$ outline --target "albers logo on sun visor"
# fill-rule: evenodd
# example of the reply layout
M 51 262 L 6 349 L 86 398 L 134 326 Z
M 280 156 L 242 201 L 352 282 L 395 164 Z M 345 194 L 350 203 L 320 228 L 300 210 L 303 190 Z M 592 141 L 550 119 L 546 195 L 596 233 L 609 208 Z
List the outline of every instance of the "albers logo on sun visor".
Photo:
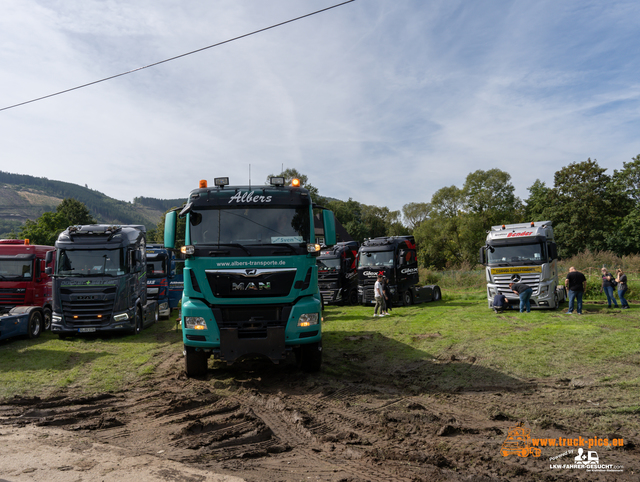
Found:
M 254 195 L 254 191 L 249 192 L 237 192 L 230 198 L 228 202 L 229 204 L 233 202 L 240 203 L 270 203 L 272 199 L 272 196 Z

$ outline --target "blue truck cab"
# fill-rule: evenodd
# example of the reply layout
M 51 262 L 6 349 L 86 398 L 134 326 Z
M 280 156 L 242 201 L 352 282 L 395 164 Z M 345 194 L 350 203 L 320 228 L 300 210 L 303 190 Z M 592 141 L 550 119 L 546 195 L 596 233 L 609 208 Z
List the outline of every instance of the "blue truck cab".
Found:
M 165 248 L 159 244 L 149 244 L 146 249 L 147 261 L 147 299 L 152 299 L 157 301 L 159 309 L 159 316 L 162 318 L 168 318 L 172 310 L 177 308 L 182 295 L 183 281 L 182 273 L 178 273 L 180 261 L 176 259 L 174 251 Z
M 320 370 L 322 355 L 322 312 L 316 260 L 321 248 L 314 237 L 313 207 L 322 209 L 325 244 L 335 245 L 335 220 L 332 212 L 314 205 L 309 193 L 294 180 L 291 186 L 285 186 L 284 177 L 274 177 L 268 186 L 228 186 L 228 178 L 217 178 L 213 187 L 201 180 L 199 188 L 192 191 L 178 216 L 186 218 L 185 241 L 181 249 L 185 256 L 184 285 L 182 300 L 182 329 L 186 372 L 189 377 L 205 375 L 209 356 L 213 356 L 230 364 L 245 357 L 261 356 L 277 363 L 293 352 L 304 371 Z M 165 247 L 174 248 L 178 211 L 173 211 L 166 214 L 164 241 Z

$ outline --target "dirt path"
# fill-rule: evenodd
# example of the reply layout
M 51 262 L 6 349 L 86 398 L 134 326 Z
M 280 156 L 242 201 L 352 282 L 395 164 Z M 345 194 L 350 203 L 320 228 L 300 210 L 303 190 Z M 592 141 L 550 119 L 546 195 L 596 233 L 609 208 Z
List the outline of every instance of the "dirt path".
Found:
M 411 373 L 400 376 L 396 373 L 372 375 L 371 380 L 333 380 L 322 374 L 305 376 L 291 365 L 262 367 L 249 365 L 211 368 L 206 380 L 187 379 L 182 373 L 182 360 L 172 356 L 161 364 L 157 377 L 121 393 L 80 398 L 66 392 L 46 400 L 17 398 L 0 404 L 0 481 L 81 481 L 160 480 L 189 482 L 206 481 L 340 481 L 344 482 L 385 481 L 473 481 L 588 480 L 593 481 L 638 480 L 640 453 L 634 444 L 638 435 L 621 426 L 614 434 L 586 434 L 588 420 L 576 416 L 568 420 L 566 408 L 596 405 L 600 387 L 576 387 L 568 380 L 515 380 L 507 387 L 475 387 L 473 392 L 417 393 Z M 584 469 L 551 469 L 550 464 L 573 463 L 574 453 L 552 461 L 548 459 L 568 451 L 569 447 L 544 447 L 540 457 L 503 456 L 500 451 L 510 429 L 519 421 L 513 414 L 529 413 L 528 421 L 535 420 L 531 436 L 551 438 L 597 435 L 624 438 L 625 449 L 599 450 L 600 463 L 624 466 L 622 472 L 588 472 Z

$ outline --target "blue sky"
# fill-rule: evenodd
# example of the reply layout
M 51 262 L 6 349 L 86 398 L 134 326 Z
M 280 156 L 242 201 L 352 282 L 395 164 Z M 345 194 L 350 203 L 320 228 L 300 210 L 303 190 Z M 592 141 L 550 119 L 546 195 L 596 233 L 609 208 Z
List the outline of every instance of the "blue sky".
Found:
M 552 186 L 554 172 L 569 164 L 595 158 L 611 174 L 640 152 L 640 2 L 617 2 L 360 0 L 303 20 L 87 88 L 0 112 L 1 170 L 83 184 L 126 202 L 137 196 L 182 198 L 202 180 L 228 175 L 232 184 L 260 184 L 283 167 L 301 170 L 325 196 L 399 209 L 408 202 L 428 202 L 435 191 L 450 184 L 461 187 L 470 171 L 498 168 L 510 173 L 518 196 L 524 200 L 536 178 Z M 322 0 L 117 1 L 113 0 L 4 0 L 0 22 L 0 108 L 80 85 L 179 55 L 339 3 Z

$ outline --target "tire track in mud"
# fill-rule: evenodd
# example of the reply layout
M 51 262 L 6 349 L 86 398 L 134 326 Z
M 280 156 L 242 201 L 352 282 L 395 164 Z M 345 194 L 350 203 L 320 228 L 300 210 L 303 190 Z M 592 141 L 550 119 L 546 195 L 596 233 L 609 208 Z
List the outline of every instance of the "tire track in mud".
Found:
M 511 481 L 544 480 L 545 473 L 539 461 L 500 457 L 499 448 L 507 429 L 516 420 L 491 412 L 495 406 L 508 413 L 531 397 L 538 397 L 533 385 L 520 394 L 510 389 L 415 395 L 394 386 L 391 379 L 387 385 L 328 381 L 318 378 L 300 378 L 298 373 L 271 375 L 260 372 L 256 375 L 239 377 L 232 372 L 221 371 L 208 374 L 208 380 L 192 380 L 170 375 L 125 392 L 87 397 L 17 398 L 0 402 L 0 425 L 54 427 L 65 429 L 86 440 L 111 444 L 131 454 L 145 454 L 168 459 L 198 468 L 245 477 L 248 481 L 273 482 L 291 482 L 306 479 L 352 482 L 471 480 L 474 475 L 480 480 Z M 564 399 L 566 390 L 548 385 L 537 385 L 547 391 L 554 390 L 554 399 Z M 543 396 L 538 403 L 549 400 Z

